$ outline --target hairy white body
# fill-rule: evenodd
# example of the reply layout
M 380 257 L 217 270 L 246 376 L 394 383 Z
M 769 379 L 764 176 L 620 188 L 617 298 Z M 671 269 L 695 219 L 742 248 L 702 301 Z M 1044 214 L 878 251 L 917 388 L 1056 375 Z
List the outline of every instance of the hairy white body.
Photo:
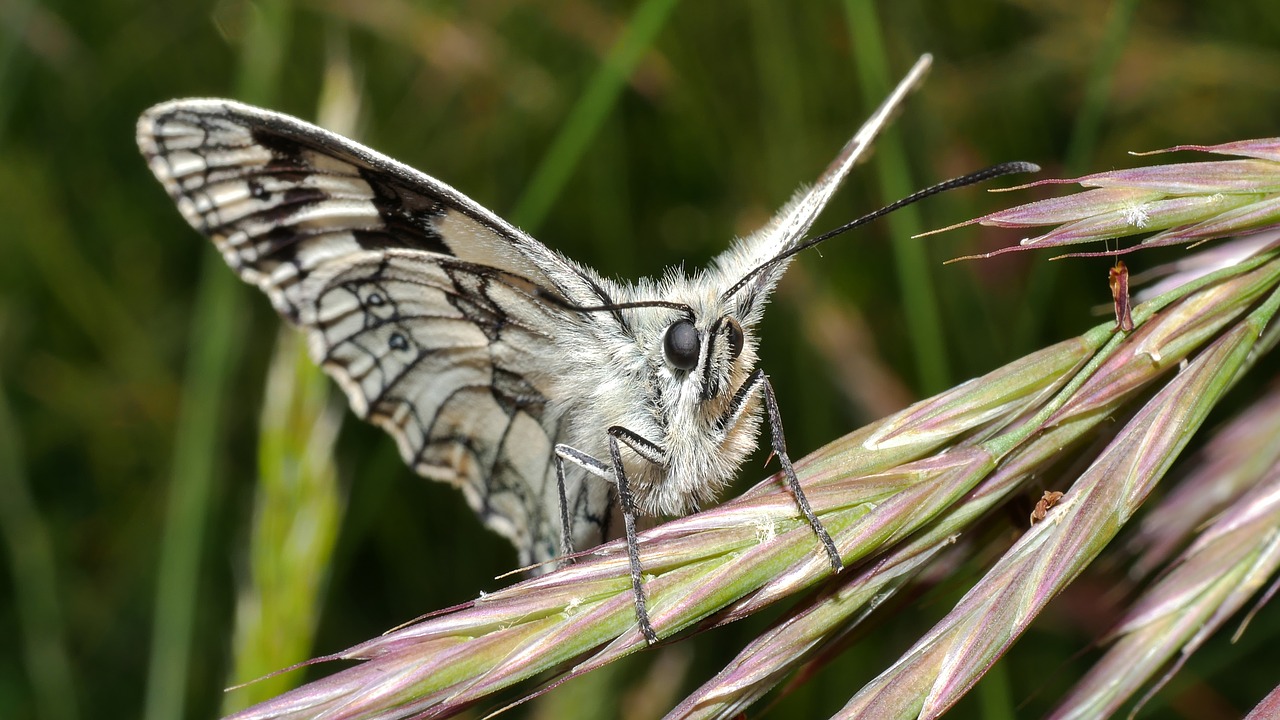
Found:
M 748 330 L 742 353 L 733 361 L 725 341 L 711 342 L 705 351 L 711 358 L 688 374 L 673 370 L 663 361 L 663 335 L 678 313 L 664 308 L 647 308 L 633 326 L 633 336 L 602 337 L 595 326 L 580 327 L 575 351 L 558 356 L 564 365 L 554 372 L 554 384 L 570 422 L 564 443 L 602 459 L 609 458 L 606 428 L 621 425 L 665 448 L 662 464 L 655 464 L 628 449 L 622 455 L 638 508 L 646 515 L 681 515 L 713 502 L 756 444 L 760 421 L 758 400 L 753 399 L 744 412 L 726 427 L 718 426 L 734 395 L 756 365 L 755 338 Z M 655 287 L 648 284 L 612 288 L 621 303 L 658 297 L 691 306 L 697 319 L 694 326 L 705 337 L 714 322 L 727 315 L 738 317 L 739 307 L 726 307 L 715 292 L 707 292 L 707 278 L 671 275 Z M 704 399 L 703 387 L 713 383 L 718 391 Z M 758 317 L 739 320 L 747 331 Z M 726 287 L 738 278 L 734 277 L 715 287 Z

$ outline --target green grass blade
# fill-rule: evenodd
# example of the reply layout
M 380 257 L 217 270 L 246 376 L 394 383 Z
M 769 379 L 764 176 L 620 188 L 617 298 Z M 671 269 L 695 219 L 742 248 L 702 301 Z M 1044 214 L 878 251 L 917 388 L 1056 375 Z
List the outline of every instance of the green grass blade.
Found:
M 547 154 L 542 160 L 527 189 L 510 216 L 511 222 L 531 232 L 540 226 L 579 161 L 617 100 L 631 72 L 652 43 L 678 0 L 645 0 L 626 24 L 625 31 L 595 74 L 573 108 Z
M 160 556 L 145 712 L 146 720 L 164 720 L 183 716 L 205 527 L 212 510 L 218 451 L 226 404 L 226 389 L 239 359 L 237 321 L 242 315 L 243 289 L 211 247 L 207 251 L 197 296 L 181 410 L 177 422 L 164 530 L 160 542 Z
M 951 375 L 938 301 L 930 271 L 930 261 L 923 240 L 912 237 L 923 231 L 924 226 L 917 208 L 907 207 L 890 214 L 885 220 L 890 229 L 906 324 L 911 341 L 918 385 L 924 395 L 936 394 L 949 386 Z M 851 40 L 864 101 L 869 106 L 875 106 L 891 86 L 889 63 L 873 3 L 862 0 L 846 0 L 845 4 Z M 874 164 L 886 203 L 907 195 L 917 188 L 912 178 L 900 134 L 891 127 L 876 142 L 877 160 Z

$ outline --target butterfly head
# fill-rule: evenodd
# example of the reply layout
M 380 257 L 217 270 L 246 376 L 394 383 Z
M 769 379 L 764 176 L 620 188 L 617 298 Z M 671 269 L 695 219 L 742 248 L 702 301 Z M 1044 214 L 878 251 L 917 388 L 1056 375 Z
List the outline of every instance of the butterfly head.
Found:
M 699 394 L 702 401 L 718 396 L 729 386 L 736 363 L 741 357 L 746 346 L 747 338 L 741 323 L 731 315 L 722 315 L 700 328 L 695 316 L 678 317 L 665 328 L 662 340 L 662 355 L 668 370 L 674 378 L 695 380 L 700 385 Z

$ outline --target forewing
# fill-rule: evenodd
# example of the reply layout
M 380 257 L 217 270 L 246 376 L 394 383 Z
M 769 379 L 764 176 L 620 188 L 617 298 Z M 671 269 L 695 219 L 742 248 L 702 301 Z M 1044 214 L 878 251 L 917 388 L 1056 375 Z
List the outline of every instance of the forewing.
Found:
M 290 288 L 327 259 L 362 249 L 410 248 L 445 254 L 524 277 L 574 305 L 601 305 L 604 292 L 594 275 L 528 236 L 446 184 L 343 137 L 297 119 L 228 100 L 190 99 L 166 102 L 149 109 L 138 121 L 138 143 L 154 174 L 161 180 L 190 224 L 212 238 L 227 262 L 246 279 L 260 285 L 283 315 L 296 320 L 298 310 L 290 296 Z
M 455 483 L 484 522 L 513 541 L 525 563 L 554 557 L 559 545 L 559 502 L 552 457 L 560 422 L 549 404 L 546 359 L 554 346 L 557 324 L 573 320 L 567 304 L 599 304 L 599 287 L 592 277 L 451 188 L 344 138 L 289 117 L 226 101 L 192 100 L 168 102 L 145 113 L 139 122 L 138 142 L 151 167 L 193 227 L 210 237 L 233 270 L 265 291 L 280 314 L 308 331 L 311 355 L 340 383 L 357 415 L 389 431 L 407 464 L 426 477 Z M 578 547 L 600 541 L 609 510 L 608 490 L 574 475 L 567 483 Z

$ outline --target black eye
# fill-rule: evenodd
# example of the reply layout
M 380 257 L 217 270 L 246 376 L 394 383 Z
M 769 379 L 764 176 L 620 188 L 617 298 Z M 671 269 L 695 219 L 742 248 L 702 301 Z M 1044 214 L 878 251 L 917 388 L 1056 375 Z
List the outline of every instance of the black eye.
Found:
M 729 345 L 731 360 L 738 358 L 742 351 L 744 346 L 744 333 L 739 323 L 732 318 L 726 318 L 727 324 L 727 338 Z
M 669 326 L 664 338 L 664 352 L 668 363 L 677 369 L 690 370 L 696 366 L 699 354 L 699 335 L 692 322 L 686 319 L 681 319 Z

